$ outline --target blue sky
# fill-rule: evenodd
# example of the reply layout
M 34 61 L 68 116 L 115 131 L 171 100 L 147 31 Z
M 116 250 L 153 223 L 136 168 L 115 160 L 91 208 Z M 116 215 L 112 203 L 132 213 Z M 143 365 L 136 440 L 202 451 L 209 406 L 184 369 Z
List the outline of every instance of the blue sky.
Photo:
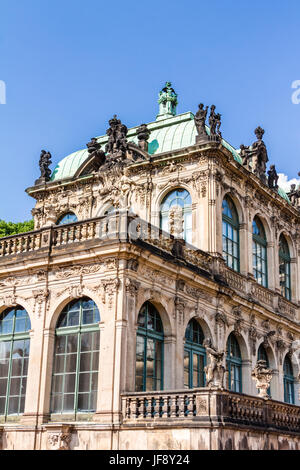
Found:
M 128 127 L 154 120 L 157 113 L 157 94 L 166 80 L 170 80 L 179 96 L 178 113 L 197 110 L 198 103 L 215 104 L 222 115 L 222 131 L 224 138 L 237 148 L 241 143 L 250 144 L 255 139 L 253 131 L 258 124 L 266 130 L 264 139 L 268 147 L 270 163 L 275 163 L 278 172 L 283 172 L 290 178 L 295 177 L 300 169 L 300 106 L 292 103 L 292 82 L 300 79 L 299 40 L 300 20 L 300 0 L 205 0 L 174 1 L 166 3 L 160 1 L 142 2 L 133 0 L 108 2 L 100 0 L 0 0 L 0 79 L 6 83 L 6 105 L 0 104 L 0 151 L 1 165 L 0 188 L 0 219 L 16 221 L 28 219 L 35 202 L 24 191 L 39 175 L 38 162 L 41 149 L 49 150 L 53 156 L 53 165 L 65 156 L 81 148 L 94 136 L 105 134 L 108 121 L 115 112 Z

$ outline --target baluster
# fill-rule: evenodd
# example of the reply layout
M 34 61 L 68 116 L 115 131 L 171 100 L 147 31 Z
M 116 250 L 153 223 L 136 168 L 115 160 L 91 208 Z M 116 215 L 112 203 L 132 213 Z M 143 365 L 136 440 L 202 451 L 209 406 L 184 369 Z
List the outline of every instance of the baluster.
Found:
M 138 418 L 139 411 L 138 408 L 138 402 L 136 397 L 133 397 L 131 401 L 132 406 L 131 407 L 132 412 L 132 416 L 134 419 Z
M 157 397 L 153 397 L 152 400 L 152 411 L 151 413 L 152 417 L 157 418 L 161 417 L 160 416 L 159 411 L 160 402 L 160 398 L 159 396 Z
M 131 400 L 130 398 L 126 398 L 125 405 L 125 417 L 129 419 L 130 419 L 131 415 Z
M 0 242 L 0 256 L 4 256 L 4 243 L 6 242 L 2 242 L 1 244 Z
M 75 240 L 75 226 L 72 226 L 70 230 L 70 239 L 73 243 Z
M 177 416 L 177 397 L 178 396 L 174 395 L 170 397 L 170 403 L 171 401 L 170 410 L 170 417 L 172 418 L 176 418 Z
M 169 396 L 165 395 L 161 397 L 161 410 L 160 414 L 162 418 L 167 418 L 168 416 L 168 397 Z
M 192 395 L 187 398 L 188 399 L 187 410 L 187 416 L 194 416 L 195 414 L 195 395 Z
M 186 400 L 186 396 L 184 395 L 180 395 L 178 398 L 178 415 L 179 417 L 183 417 L 185 416 Z

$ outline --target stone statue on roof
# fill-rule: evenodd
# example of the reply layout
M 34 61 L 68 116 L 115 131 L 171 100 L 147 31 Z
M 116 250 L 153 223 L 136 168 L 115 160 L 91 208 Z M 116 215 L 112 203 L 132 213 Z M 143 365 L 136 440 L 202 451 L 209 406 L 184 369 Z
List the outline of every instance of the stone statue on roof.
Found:
M 220 125 L 221 127 L 221 114 L 217 113 L 215 113 L 216 106 L 212 105 L 210 109 L 211 109 L 209 117 L 210 135 L 210 139 L 218 141 L 221 140 Z
M 206 131 L 206 127 L 205 124 L 208 110 L 208 106 L 207 105 L 205 109 L 203 103 L 200 103 L 198 107 L 200 108 L 198 110 L 194 117 L 195 124 L 198 134 L 196 138 L 196 142 L 198 142 L 202 140 L 208 140 L 208 135 Z
M 50 181 L 51 173 L 51 171 L 49 167 L 52 163 L 51 158 L 51 153 L 44 150 L 42 150 L 40 156 L 39 165 L 41 173 L 41 175 L 39 179 L 35 182 L 36 185 L 44 183 Z
M 240 147 L 240 154 L 242 161 L 243 166 L 245 166 L 255 174 L 261 179 L 263 183 L 267 184 L 266 177 L 266 163 L 269 161 L 266 146 L 262 138 L 265 131 L 259 126 L 254 131 L 257 138 L 257 141 L 254 142 L 251 147 L 242 145 Z
M 105 161 L 105 153 L 101 150 L 101 146 L 99 142 L 98 142 L 96 138 L 92 138 L 90 142 L 86 144 L 87 146 L 88 152 L 91 157 L 94 157 L 95 161 L 95 167 L 100 167 Z
M 112 156 L 125 156 L 127 148 L 127 133 L 128 131 L 126 126 L 118 119 L 116 115 L 109 121 L 110 128 L 105 132 L 108 136 L 108 142 L 105 147 L 106 153 Z
M 276 170 L 275 165 L 270 165 L 270 168 L 268 172 L 268 185 L 270 189 L 278 190 L 278 181 L 279 177 Z
M 262 138 L 265 131 L 259 126 L 254 131 L 257 138 L 257 141 L 252 144 L 252 171 L 266 184 L 266 163 L 268 162 L 268 158 L 266 146 Z

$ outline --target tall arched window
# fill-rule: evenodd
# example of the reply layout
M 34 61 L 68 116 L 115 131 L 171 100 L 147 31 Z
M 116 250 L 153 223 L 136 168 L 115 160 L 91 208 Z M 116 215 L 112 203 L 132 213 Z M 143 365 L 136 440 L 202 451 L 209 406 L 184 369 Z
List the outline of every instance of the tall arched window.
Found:
M 288 244 L 284 236 L 282 234 L 279 239 L 279 270 L 280 282 L 281 294 L 289 300 L 291 300 L 291 281 L 290 264 L 291 260 L 290 255 Z
M 239 260 L 239 223 L 238 216 L 237 212 L 233 203 L 229 197 L 225 196 L 223 200 L 222 207 L 222 228 L 223 250 L 223 256 L 228 266 L 236 271 L 240 271 Z
M 258 283 L 265 287 L 269 286 L 268 285 L 267 270 L 267 242 L 264 228 L 259 218 L 255 217 L 253 221 L 252 227 L 253 233 L 252 252 L 253 256 L 253 272 L 254 276 Z
M 183 237 L 187 243 L 192 243 L 192 202 L 191 197 L 188 191 L 179 187 L 178 189 L 174 190 L 167 194 L 163 200 L 161 205 L 160 216 L 160 225 L 161 229 L 167 232 L 170 232 L 170 224 L 172 211 L 176 211 L 182 217 L 183 221 Z
M 138 318 L 138 326 L 136 344 L 136 391 L 142 391 L 163 390 L 163 352 L 164 338 L 163 327 L 159 313 L 156 309 L 150 302 L 146 302 L 141 309 Z
M 57 220 L 56 225 L 60 225 L 72 223 L 77 221 L 78 220 L 76 215 L 72 212 L 69 212 L 63 215 Z
M 287 403 L 294 404 L 294 377 L 292 364 L 290 358 L 286 355 L 284 362 L 283 368 L 284 376 L 284 401 Z
M 228 386 L 230 390 L 237 392 L 242 392 L 242 362 L 240 348 L 235 336 L 232 332 L 227 341 L 227 358 L 228 380 Z
M 184 388 L 188 388 L 205 387 L 205 376 L 204 369 L 206 362 L 206 351 L 203 346 L 204 336 L 202 329 L 198 322 L 193 318 L 189 323 L 186 330 L 185 335 L 184 360 Z
M 31 326 L 29 317 L 25 309 L 20 306 L 7 309 L 0 315 L 0 415 L 18 415 L 23 413 L 24 409 L 27 379 L 30 343 L 29 332 Z
M 98 309 L 96 305 L 90 298 L 86 297 L 70 302 L 63 310 L 58 320 L 56 331 L 54 359 L 51 399 L 51 413 L 65 413 L 92 412 L 96 410 L 97 387 L 98 379 L 99 350 L 100 336 L 99 325 L 100 317 Z

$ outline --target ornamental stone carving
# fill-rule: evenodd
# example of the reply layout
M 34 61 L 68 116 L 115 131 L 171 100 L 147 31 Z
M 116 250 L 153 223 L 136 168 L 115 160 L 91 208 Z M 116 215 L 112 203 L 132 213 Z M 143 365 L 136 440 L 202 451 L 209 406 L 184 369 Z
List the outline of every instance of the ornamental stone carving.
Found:
M 60 430 L 56 430 L 51 432 L 48 432 L 48 441 L 50 448 L 50 450 L 70 450 L 70 443 L 72 439 L 71 428 L 72 427 L 66 426 L 62 426 Z
M 223 364 L 224 360 L 225 352 L 220 352 L 215 348 L 211 344 L 210 340 L 206 340 L 204 343 L 209 360 L 209 364 L 204 367 L 206 378 L 206 386 L 211 388 L 224 389 L 224 380 L 225 368 Z
M 268 368 L 267 369 L 267 364 L 265 360 L 259 360 L 256 365 L 251 374 L 252 377 L 255 382 L 257 388 L 259 392 L 259 397 L 266 399 L 270 398 L 268 394 L 268 388 L 270 387 L 270 383 L 273 375 L 273 370 Z
M 105 304 L 107 299 L 107 304 L 109 309 L 111 309 L 113 305 L 114 296 L 119 288 L 121 283 L 119 278 L 114 278 L 116 279 L 110 279 L 104 280 L 102 281 L 103 291 L 103 304 L 104 302 Z
M 203 103 L 201 103 L 200 105 L 199 103 L 199 108 L 194 117 L 195 124 L 198 134 L 196 137 L 196 143 L 204 142 L 209 140 L 208 134 L 207 133 L 205 124 L 208 110 L 208 106 L 207 105 L 205 109 Z
M 184 221 L 182 208 L 179 206 L 173 206 L 169 211 L 169 233 L 175 237 L 176 238 L 183 238 Z
M 126 278 L 125 284 L 126 292 L 130 295 L 134 297 L 137 295 L 140 286 L 140 282 L 133 280 L 129 278 Z
M 47 303 L 49 296 L 50 293 L 48 289 L 44 288 L 46 289 L 41 289 L 33 290 L 32 292 L 35 303 L 34 306 L 35 311 L 38 317 L 40 317 L 42 312 L 42 307 L 46 302 L 46 306 L 47 308 Z
M 45 152 L 47 151 L 43 150 L 41 152 L 39 163 L 41 174 L 40 178 L 35 181 L 35 185 L 44 184 L 49 181 L 50 181 L 51 174 L 51 170 L 49 168 L 52 162 L 51 159 L 52 158 L 50 152 Z

